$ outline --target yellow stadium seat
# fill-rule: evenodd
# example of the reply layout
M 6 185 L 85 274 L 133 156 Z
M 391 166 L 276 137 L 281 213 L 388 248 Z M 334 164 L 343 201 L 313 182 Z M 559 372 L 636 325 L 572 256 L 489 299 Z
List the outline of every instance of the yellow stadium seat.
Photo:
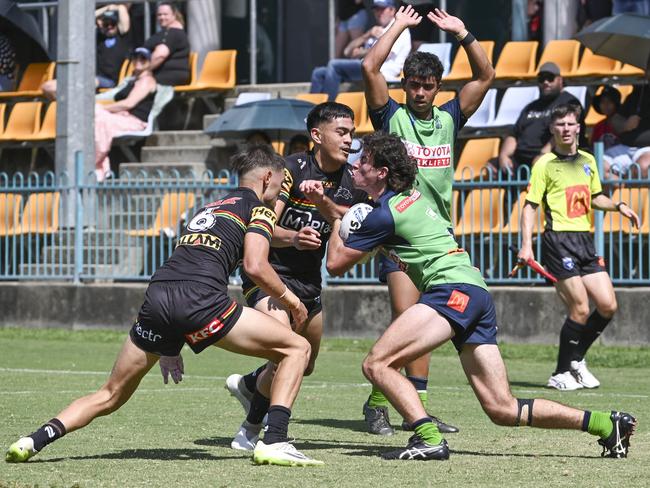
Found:
M 312 103 L 316 105 L 326 102 L 328 99 L 328 95 L 324 93 L 301 93 L 297 95 L 296 94 L 295 99 L 306 101 Z
M 536 41 L 513 41 L 505 43 L 495 67 L 496 74 L 496 78 L 531 78 L 536 76 L 535 65 L 537 49 L 539 43 Z
M 616 233 L 621 232 L 627 234 L 640 232 L 644 234 L 648 234 L 650 230 L 650 217 L 648 208 L 649 202 L 649 192 L 648 188 L 617 188 L 611 197 L 613 202 L 624 201 L 640 216 L 642 224 L 639 230 L 633 228 L 630 220 L 617 212 L 607 212 L 604 217 L 603 222 L 603 226 L 604 232 L 612 232 Z
M 406 103 L 406 94 L 404 90 L 400 88 L 398 88 L 388 89 L 389 97 L 394 99 L 397 103 L 402 104 Z
M 644 77 L 644 71 L 639 68 L 629 64 L 623 64 L 620 68 L 616 74 L 620 76 L 635 76 Z
M 621 69 L 621 62 L 607 57 L 594 54 L 589 48 L 585 48 L 578 67 L 573 76 L 611 76 Z
M 34 135 L 38 130 L 40 126 L 40 122 L 42 106 L 42 102 L 19 102 L 14 105 L 12 109 L 4 131 L 0 137 L 0 141 L 22 141 L 29 137 Z
M 37 97 L 44 96 L 40 86 L 45 82 L 52 79 L 54 74 L 55 63 L 51 62 L 45 62 L 43 63 L 32 63 L 27 66 L 16 91 L 8 91 L 0 92 L 0 99 L 5 99 L 17 97 Z
M 285 143 L 284 141 L 273 141 L 271 144 L 273 148 L 278 155 L 284 155 Z
M 22 139 L 25 141 L 39 141 L 54 140 L 56 137 L 56 120 L 57 102 L 51 102 L 46 111 L 42 124 L 40 125 L 40 129 L 31 135 L 27 135 Z
M 467 54 L 463 48 L 459 48 L 454 59 L 452 66 L 449 73 L 443 80 L 451 81 L 454 80 L 463 80 L 472 78 L 472 73 L 471 68 Z M 486 53 L 490 63 L 492 63 L 492 56 L 494 48 L 494 41 L 478 41 Z
M 15 234 L 50 234 L 58 231 L 60 194 L 57 192 L 44 192 L 42 193 L 34 193 L 30 195 L 25 205 L 20 223 L 16 230 Z
M 5 126 L 4 122 L 5 116 L 6 105 L 4 103 L 0 103 L 0 136 L 3 134 Z
M 151 227 L 145 229 L 126 231 L 127 235 L 138 237 L 158 237 L 164 229 L 172 229 L 176 230 L 181 219 L 183 213 L 194 206 L 195 202 L 195 194 L 187 192 L 179 193 L 166 193 L 157 211 L 154 222 Z
M 577 70 L 580 47 L 580 43 L 575 40 L 552 40 L 547 43 L 538 64 L 537 72 L 542 65 L 547 62 L 553 62 L 559 67 L 562 76 L 573 76 Z
M 366 129 L 367 109 L 364 92 L 340 92 L 336 98 L 336 102 L 344 104 L 348 106 L 353 110 L 355 119 L 354 122 L 356 131 L 361 132 L 359 128 Z M 369 131 L 373 130 L 371 127 Z
M 22 196 L 18 194 L 6 193 L 0 193 L 0 236 L 4 236 L 15 235 L 19 225 L 19 221 L 22 204 Z
M 192 93 L 208 91 L 225 91 L 234 88 L 236 81 L 236 75 L 235 71 L 237 50 L 221 50 L 219 51 L 211 51 L 207 53 L 200 73 L 197 79 L 193 82 L 187 85 L 181 85 L 173 87 L 175 91 L 181 93 Z
M 502 227 L 502 207 L 504 190 L 499 188 L 482 188 L 471 190 L 467 196 L 463 207 L 463 211 L 462 215 L 454 229 L 454 235 L 463 235 L 496 232 Z
M 448 90 L 450 91 L 439 91 L 434 100 L 434 104 L 439 107 L 444 104 L 453 99 L 456 98 L 456 92 L 454 91 Z
M 465 180 L 471 180 L 479 178 L 484 167 L 490 159 L 498 156 L 500 138 L 484 138 L 482 139 L 474 139 L 467 141 L 462 151 L 454 173 L 454 178 L 456 181 Z M 486 179 L 485 174 L 482 178 Z

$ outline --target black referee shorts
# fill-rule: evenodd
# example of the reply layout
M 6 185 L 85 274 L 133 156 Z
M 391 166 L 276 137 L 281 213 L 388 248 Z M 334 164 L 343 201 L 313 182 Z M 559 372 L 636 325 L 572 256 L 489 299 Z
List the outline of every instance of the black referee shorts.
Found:
M 588 232 L 559 232 L 546 230 L 543 234 L 542 241 L 542 257 L 543 263 L 549 272 L 559 279 L 564 279 L 576 276 L 581 276 L 606 271 L 604 258 L 596 254 L 593 236 Z
M 231 330 L 241 315 L 243 307 L 235 302 L 225 293 L 205 284 L 194 281 L 162 281 L 150 283 L 147 289 L 144 302 L 139 312 L 138 317 L 130 332 L 131 339 L 140 349 L 153 354 L 172 356 L 178 355 L 186 342 L 196 354 L 217 342 Z

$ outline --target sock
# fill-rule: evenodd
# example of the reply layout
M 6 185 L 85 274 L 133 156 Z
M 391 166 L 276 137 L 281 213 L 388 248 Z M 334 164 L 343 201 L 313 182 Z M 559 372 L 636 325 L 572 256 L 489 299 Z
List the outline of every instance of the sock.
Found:
M 611 417 L 611 413 L 609 412 L 591 411 L 593 412 L 586 411 L 583 423 L 582 430 L 584 430 L 603 439 L 608 438 L 612 433 L 614 426 Z M 587 427 L 585 428 L 585 423 L 587 423 Z
M 254 371 L 244 376 L 244 383 L 249 392 L 256 392 L 256 384 L 258 375 L 266 368 L 266 364 L 259 367 Z
M 42 448 L 58 439 L 66 434 L 66 430 L 64 426 L 57 418 L 53 418 L 33 433 L 28 436 L 34 440 L 34 449 L 39 452 Z
M 389 401 L 381 391 L 377 387 L 373 385 L 372 389 L 371 394 L 368 400 L 368 405 L 371 407 L 389 407 Z
M 264 396 L 256 389 L 251 400 L 251 406 L 246 418 L 245 420 L 251 424 L 261 424 L 264 417 L 269 409 L 270 400 Z
M 426 407 L 426 405 L 428 398 L 427 390 L 428 378 L 417 377 L 411 376 L 407 376 L 407 378 L 413 385 L 417 391 L 419 397 L 423 405 Z
M 413 423 L 414 430 L 427 444 L 432 445 L 437 445 L 442 441 L 443 437 L 438 428 L 432 421 L 429 417 L 425 417 L 420 419 Z
M 595 310 L 589 317 L 585 326 L 583 327 L 578 347 L 576 349 L 576 353 L 579 355 L 580 359 L 584 358 L 588 349 L 604 330 L 611 320 L 611 318 L 606 318 L 599 314 L 598 310 Z
M 570 370 L 570 364 L 572 360 L 579 360 L 581 359 L 577 352 L 577 349 L 580 344 L 580 339 L 584 326 L 574 321 L 567 317 L 563 325 L 560 335 L 560 340 L 557 365 L 554 375 L 556 374 L 563 373 Z
M 277 405 L 273 405 L 268 410 L 268 421 L 264 438 L 264 443 L 268 445 L 279 442 L 287 442 L 288 425 L 291 413 L 291 410 L 285 407 Z

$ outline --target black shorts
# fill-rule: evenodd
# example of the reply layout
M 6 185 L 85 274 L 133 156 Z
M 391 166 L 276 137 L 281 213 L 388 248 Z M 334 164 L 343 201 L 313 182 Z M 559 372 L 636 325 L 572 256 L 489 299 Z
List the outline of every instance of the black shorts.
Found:
M 462 284 L 451 284 L 437 285 L 422 294 L 418 302 L 426 305 L 432 308 L 449 321 L 455 333 L 452 341 L 456 349 L 460 352 L 464 344 L 497 344 L 497 327 L 495 307 L 490 292 L 476 285 Z
M 306 280 L 302 280 L 281 274 L 278 275 L 286 285 L 301 301 L 305 306 L 307 310 L 309 320 L 322 311 L 321 296 L 321 285 Z M 248 306 L 255 308 L 257 303 L 268 296 L 264 291 L 245 275 L 242 274 L 242 290 Z
M 542 261 L 549 272 L 559 279 L 564 279 L 576 276 L 581 276 L 606 271 L 604 259 L 596 254 L 593 237 L 589 232 L 559 232 L 546 230 L 542 235 Z
M 224 293 L 202 283 L 193 281 L 162 281 L 150 283 L 147 289 L 144 302 L 139 312 L 138 317 L 130 332 L 131 340 L 141 349 L 150 353 L 168 356 L 178 355 L 186 342 L 196 354 L 225 336 L 236 323 L 241 315 L 243 308 Z

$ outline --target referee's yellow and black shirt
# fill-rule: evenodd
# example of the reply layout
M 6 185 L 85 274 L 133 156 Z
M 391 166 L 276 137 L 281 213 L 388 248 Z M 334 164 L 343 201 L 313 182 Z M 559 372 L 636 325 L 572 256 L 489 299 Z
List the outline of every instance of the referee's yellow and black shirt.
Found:
M 591 231 L 591 199 L 602 193 L 602 188 L 595 159 L 590 153 L 581 150 L 570 156 L 560 155 L 553 152 L 548 153 L 539 158 L 533 167 L 526 200 L 531 203 L 544 206 L 546 223 L 544 229 L 554 231 L 587 232 Z

